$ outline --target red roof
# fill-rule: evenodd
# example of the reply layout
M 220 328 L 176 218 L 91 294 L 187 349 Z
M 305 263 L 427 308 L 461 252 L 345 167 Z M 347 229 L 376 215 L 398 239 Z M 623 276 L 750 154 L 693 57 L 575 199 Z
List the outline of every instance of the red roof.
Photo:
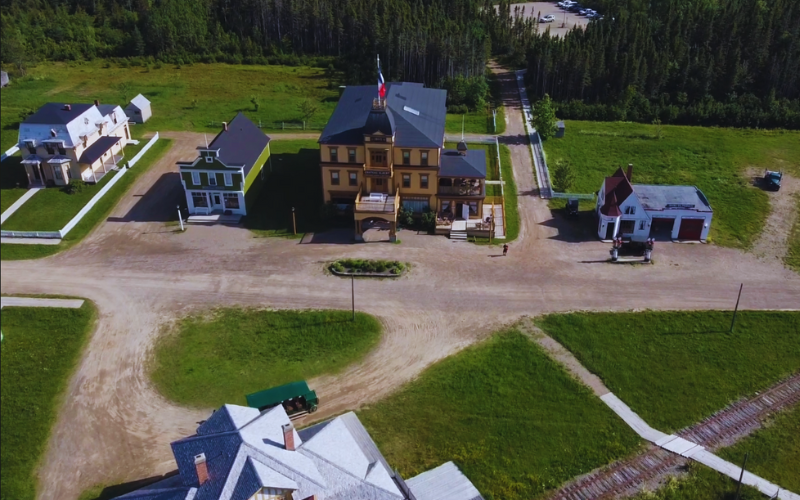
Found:
M 605 203 L 600 210 L 603 215 L 614 217 L 621 215 L 619 204 L 623 203 L 633 192 L 632 186 L 629 180 L 623 170 L 620 167 L 612 176 L 605 179 Z

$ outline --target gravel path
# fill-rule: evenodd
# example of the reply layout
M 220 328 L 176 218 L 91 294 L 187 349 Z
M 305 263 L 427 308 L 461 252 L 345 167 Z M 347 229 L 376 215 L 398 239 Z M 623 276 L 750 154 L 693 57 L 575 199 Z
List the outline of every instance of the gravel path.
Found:
M 608 245 L 576 237 L 572 223 L 550 214 L 545 201 L 538 199 L 522 123 L 512 87 L 508 88 L 507 133 L 501 140 L 510 146 L 520 198 L 521 234 L 506 258 L 497 258 L 498 247 L 479 246 L 401 231 L 402 244 L 370 243 L 358 245 L 301 244 L 296 240 L 257 238 L 242 228 L 192 226 L 184 234 L 162 224 L 181 194 L 173 162 L 194 157 L 198 134 L 164 134 L 176 141 L 171 151 L 132 187 L 108 220 L 82 243 L 57 256 L 35 261 L 2 261 L 2 293 L 59 294 L 89 298 L 96 303 L 100 314 L 97 327 L 72 380 L 40 470 L 40 498 L 74 500 L 85 488 L 97 484 L 113 484 L 163 473 L 175 468 L 168 442 L 193 433 L 198 421 L 207 417 L 211 409 L 190 409 L 171 404 L 154 391 L 147 376 L 148 355 L 156 337 L 178 317 L 212 307 L 241 305 L 280 308 L 350 308 L 350 282 L 323 274 L 324 263 L 340 257 L 396 259 L 413 263 L 412 272 L 397 280 L 356 282 L 356 307 L 381 319 L 386 333 L 375 351 L 340 375 L 310 381 L 325 403 L 314 416 L 319 419 L 382 398 L 419 374 L 426 367 L 525 315 L 576 310 L 685 309 L 732 308 L 740 282 L 744 284 L 741 308 L 789 309 L 800 305 L 800 277 L 775 262 L 765 262 L 750 254 L 709 245 L 662 245 L 656 248 L 654 266 L 640 267 L 606 264 Z

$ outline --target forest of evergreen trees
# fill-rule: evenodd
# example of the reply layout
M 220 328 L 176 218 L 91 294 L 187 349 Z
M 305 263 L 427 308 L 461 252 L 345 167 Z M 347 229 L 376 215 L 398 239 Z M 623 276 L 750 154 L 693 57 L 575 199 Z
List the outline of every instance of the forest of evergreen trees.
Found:
M 589 24 L 586 30 L 574 30 L 561 40 L 544 35 L 534 36 L 526 46 L 527 80 L 532 95 L 548 94 L 560 104 L 559 110 L 561 117 L 603 120 L 659 121 L 666 123 L 800 128 L 800 1 L 794 0 L 606 0 L 605 20 Z
M 557 39 L 506 0 L 496 8 L 490 0 L 0 0 L 0 60 L 18 72 L 38 61 L 88 59 L 104 57 L 152 57 L 171 62 L 219 62 L 261 64 L 336 64 L 346 83 L 367 83 L 375 80 L 375 55 L 380 53 L 384 77 L 452 87 L 452 91 L 486 88 L 480 83 L 487 59 L 494 55 L 511 64 L 526 65 L 530 96 L 551 95 L 563 118 L 745 126 L 800 128 L 800 0 L 584 0 L 605 14 L 605 18 Z M 481 100 L 466 95 L 452 105 L 480 104 Z

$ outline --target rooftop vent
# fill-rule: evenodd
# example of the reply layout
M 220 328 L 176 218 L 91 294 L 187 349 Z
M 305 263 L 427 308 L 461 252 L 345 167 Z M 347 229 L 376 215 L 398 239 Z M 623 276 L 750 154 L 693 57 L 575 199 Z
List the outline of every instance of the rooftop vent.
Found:
M 458 151 L 460 155 L 465 156 L 468 149 L 467 145 L 462 139 L 457 145 L 457 151 Z
M 419 111 L 408 106 L 404 106 L 403 109 L 405 111 L 415 115 L 419 117 L 420 113 Z
M 57 135 L 57 133 L 55 129 L 51 129 L 50 132 L 52 137 L 56 137 Z
M 100 104 L 100 101 L 97 99 L 94 100 L 94 105 L 97 106 L 101 105 Z

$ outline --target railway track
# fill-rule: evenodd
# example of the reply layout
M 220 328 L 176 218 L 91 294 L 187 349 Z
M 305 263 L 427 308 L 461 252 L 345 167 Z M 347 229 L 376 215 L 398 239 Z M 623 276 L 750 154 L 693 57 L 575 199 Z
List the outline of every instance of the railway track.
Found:
M 690 460 L 651 444 L 646 451 L 627 460 L 617 462 L 603 468 L 598 469 L 567 484 L 550 496 L 550 500 L 598 500 L 629 496 L 638 492 L 644 484 L 652 488 L 667 476 L 678 474 Z M 752 398 L 740 400 L 699 423 L 678 432 L 678 436 L 703 446 L 712 451 L 718 448 L 730 445 L 760 428 L 764 419 L 769 415 L 800 402 L 800 372 L 780 382 Z

